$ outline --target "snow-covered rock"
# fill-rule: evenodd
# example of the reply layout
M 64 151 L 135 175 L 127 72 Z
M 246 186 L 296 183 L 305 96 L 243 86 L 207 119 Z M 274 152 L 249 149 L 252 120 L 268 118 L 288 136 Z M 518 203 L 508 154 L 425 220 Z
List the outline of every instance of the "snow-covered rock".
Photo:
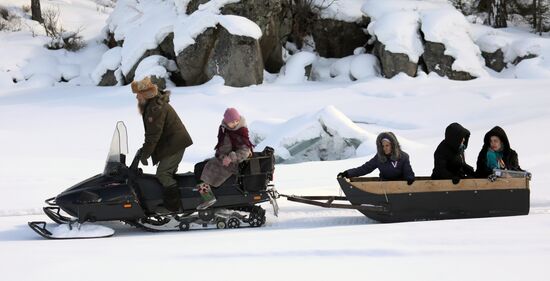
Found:
M 148 1 L 120 0 L 107 22 L 108 34 L 112 34 L 112 41 L 121 43 L 121 52 L 120 69 L 124 77 L 124 82 L 128 83 L 133 80 L 138 66 L 146 57 L 159 55 L 177 61 L 177 69 L 169 71 L 179 72 L 185 85 L 203 84 L 215 75 L 221 75 L 229 86 L 245 86 L 262 83 L 263 79 L 263 64 L 261 51 L 258 42 L 262 35 L 262 30 L 253 21 L 241 16 L 220 14 L 220 10 L 224 5 L 239 2 L 234 0 L 213 0 L 200 4 L 193 13 L 187 15 L 189 0 L 170 0 L 166 1 L 154 0 Z M 207 44 L 200 44 L 199 36 L 205 33 Z M 100 65 L 110 65 L 110 62 L 100 62 L 99 68 L 106 68 Z M 199 4 L 195 1 L 193 5 Z
M 307 80 L 309 75 L 307 69 L 311 70 L 311 66 L 317 57 L 314 53 L 308 52 L 299 52 L 288 58 L 285 66 L 282 68 L 281 73 L 278 77 L 276 81 L 277 83 L 288 84 L 292 84 L 301 83 Z
M 122 73 L 120 69 L 122 54 L 121 56 L 122 47 L 114 47 L 105 52 L 102 57 L 100 63 L 96 67 L 91 76 L 94 83 L 100 86 L 111 86 L 118 85 L 122 83 Z
M 366 155 L 375 151 L 374 144 L 375 136 L 363 130 L 341 112 L 333 106 L 327 106 L 319 111 L 298 116 L 284 122 L 254 122 L 250 125 L 252 138 L 257 144 L 256 149 L 260 150 L 267 146 L 274 147 L 278 162 L 291 163 L 311 161 L 337 160 Z
M 374 53 L 379 57 L 383 73 L 387 77 L 392 77 L 401 71 L 411 76 L 416 76 L 416 65 L 422 57 L 428 72 L 435 72 L 442 76 L 446 76 L 452 79 L 464 80 L 488 75 L 484 68 L 484 60 L 479 49 L 475 44 L 470 29 L 470 24 L 463 15 L 459 12 L 448 2 L 444 0 L 417 1 L 413 0 L 390 0 L 384 1 L 366 0 L 361 10 L 373 20 L 368 27 L 368 32 L 376 38 Z M 409 61 L 404 60 L 406 55 Z

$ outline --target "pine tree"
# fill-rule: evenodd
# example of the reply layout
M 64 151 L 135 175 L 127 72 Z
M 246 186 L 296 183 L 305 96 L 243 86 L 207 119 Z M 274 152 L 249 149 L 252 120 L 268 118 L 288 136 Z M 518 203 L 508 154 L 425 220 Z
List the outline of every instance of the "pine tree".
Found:
M 495 28 L 502 28 L 507 27 L 507 16 L 506 1 L 504 0 L 490 0 L 488 8 L 488 24 Z

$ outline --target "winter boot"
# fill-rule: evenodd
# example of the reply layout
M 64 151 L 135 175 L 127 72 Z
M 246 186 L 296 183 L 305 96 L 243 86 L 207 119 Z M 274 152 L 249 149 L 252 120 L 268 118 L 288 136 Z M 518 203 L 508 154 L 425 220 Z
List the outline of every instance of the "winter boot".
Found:
M 167 187 L 166 186 L 164 190 L 163 197 L 164 205 L 166 209 L 172 212 L 179 212 L 181 209 L 181 202 L 179 189 L 177 185 L 178 184 Z
M 217 200 L 216 199 L 209 185 L 205 183 L 201 183 L 198 187 L 198 190 L 200 194 L 203 201 L 198 207 L 197 205 L 197 210 L 204 210 L 215 204 Z

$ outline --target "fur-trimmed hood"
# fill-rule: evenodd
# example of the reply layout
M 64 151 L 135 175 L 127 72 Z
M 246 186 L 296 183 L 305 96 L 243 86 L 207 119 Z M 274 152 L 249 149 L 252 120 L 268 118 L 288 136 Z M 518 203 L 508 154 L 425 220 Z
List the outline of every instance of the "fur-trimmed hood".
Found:
M 383 150 L 382 141 L 383 139 L 387 139 L 391 142 L 392 148 L 392 150 L 390 158 L 392 161 L 396 161 L 400 159 L 402 155 L 403 154 L 399 143 L 395 135 L 391 132 L 383 132 L 378 135 L 376 141 L 378 160 L 383 163 L 387 161 L 387 157 L 384 152 Z

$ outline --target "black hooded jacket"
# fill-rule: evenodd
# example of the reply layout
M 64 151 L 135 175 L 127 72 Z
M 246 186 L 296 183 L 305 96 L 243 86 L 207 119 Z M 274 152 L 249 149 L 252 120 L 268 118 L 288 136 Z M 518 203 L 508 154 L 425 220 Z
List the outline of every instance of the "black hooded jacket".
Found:
M 519 165 L 518 156 L 516 152 L 511 147 L 507 136 L 504 130 L 500 126 L 496 126 L 485 134 L 484 140 L 484 144 L 478 156 L 477 162 L 476 177 L 487 177 L 493 173 L 491 169 L 487 167 L 487 153 L 490 148 L 490 140 L 492 136 L 497 136 L 501 140 L 503 147 L 502 151 L 503 155 L 503 159 L 506 169 L 511 170 L 519 171 L 523 171 Z
M 467 147 L 470 135 L 469 131 L 458 123 L 451 123 L 446 129 L 445 134 L 445 138 L 439 145 L 434 153 L 434 167 L 432 175 L 432 179 L 458 179 L 475 176 L 474 169 L 465 162 L 464 151 L 461 151 L 460 146 L 463 138 L 465 139 L 464 146 Z
M 376 142 L 377 146 L 377 154 L 370 160 L 361 166 L 359 167 L 347 170 L 348 177 L 359 177 L 370 173 L 376 169 L 380 170 L 380 174 L 379 176 L 381 180 L 415 180 L 415 175 L 410 164 L 409 155 L 401 150 L 399 142 L 393 133 L 389 132 L 385 132 L 378 135 Z M 385 155 L 383 151 L 382 144 L 382 139 L 388 139 L 392 145 L 392 151 L 391 155 Z

